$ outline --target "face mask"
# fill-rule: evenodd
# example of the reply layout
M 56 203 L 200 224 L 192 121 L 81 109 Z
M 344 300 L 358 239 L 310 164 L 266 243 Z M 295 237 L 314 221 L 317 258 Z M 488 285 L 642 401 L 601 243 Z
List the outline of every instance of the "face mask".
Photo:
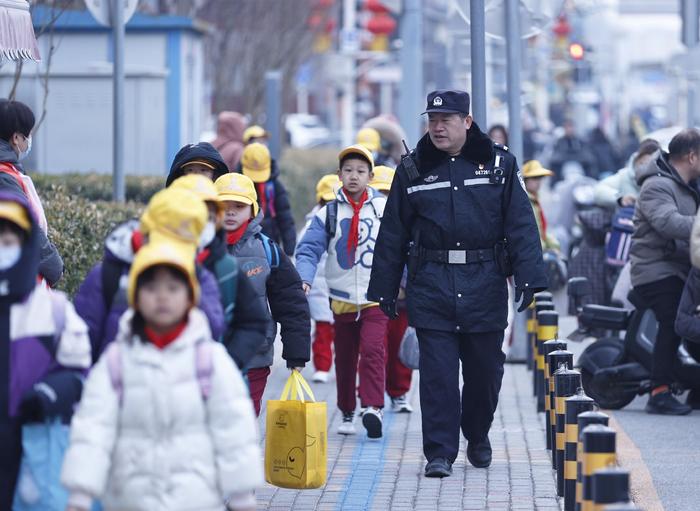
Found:
M 199 246 L 200 250 L 205 248 L 212 242 L 216 235 L 216 227 L 214 222 L 207 222 L 207 223 L 202 232 L 200 236 Z
M 19 261 L 21 254 L 21 245 L 14 245 L 16 246 L 0 247 L 0 271 L 6 270 L 12 267 Z
M 32 147 L 32 136 L 30 135 L 27 139 L 27 146 L 26 150 L 22 151 L 18 154 L 18 161 L 22 161 L 23 160 L 30 154 Z

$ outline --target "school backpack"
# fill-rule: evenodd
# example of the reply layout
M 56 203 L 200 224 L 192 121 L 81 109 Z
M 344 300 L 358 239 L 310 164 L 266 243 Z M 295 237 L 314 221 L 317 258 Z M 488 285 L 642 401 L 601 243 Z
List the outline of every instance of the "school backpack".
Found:
M 209 397 L 211 390 L 211 380 L 213 372 L 213 360 L 212 345 L 205 341 L 197 342 L 195 349 L 195 356 L 196 376 L 202 397 L 205 402 Z M 120 404 L 122 403 L 123 393 L 123 372 L 121 348 L 119 342 L 112 342 L 107 348 L 104 355 L 106 358 L 110 380 L 113 388 L 118 396 Z
M 626 207 L 620 207 L 613 216 L 610 229 L 606 236 L 605 248 L 606 258 L 606 263 L 612 266 L 621 267 L 629 260 L 630 251 L 634 226 L 633 219 L 635 209 L 633 205 Z

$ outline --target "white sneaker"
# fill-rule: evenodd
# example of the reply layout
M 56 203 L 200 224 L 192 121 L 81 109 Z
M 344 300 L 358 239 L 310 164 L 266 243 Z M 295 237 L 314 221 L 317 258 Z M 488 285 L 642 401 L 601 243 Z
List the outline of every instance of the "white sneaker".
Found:
M 367 431 L 368 438 L 382 438 L 382 411 L 378 408 L 372 407 L 368 407 L 362 416 L 362 421 L 363 425 Z
M 316 383 L 327 383 L 329 378 L 329 372 L 323 371 L 317 371 L 313 374 L 312 379 L 312 381 Z
M 399 413 L 409 413 L 413 412 L 413 409 L 406 398 L 406 394 L 395 398 L 391 398 L 392 407 L 392 411 Z
M 356 434 L 356 430 L 354 422 L 354 412 L 347 412 L 343 414 L 342 421 L 338 428 L 337 433 L 345 435 L 352 435 Z

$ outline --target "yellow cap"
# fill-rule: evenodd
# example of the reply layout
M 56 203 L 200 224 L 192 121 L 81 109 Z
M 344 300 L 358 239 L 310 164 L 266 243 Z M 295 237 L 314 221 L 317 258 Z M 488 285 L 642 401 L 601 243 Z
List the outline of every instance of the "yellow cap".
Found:
M 543 167 L 541 163 L 537 160 L 530 160 L 523 165 L 522 172 L 523 178 L 531 178 L 551 176 L 553 175 L 553 172 Z
M 196 248 L 177 243 L 173 243 L 166 240 L 160 240 L 156 242 L 151 241 L 137 252 L 129 272 L 128 293 L 129 306 L 135 307 L 136 295 L 136 286 L 139 276 L 149 268 L 159 265 L 165 265 L 173 267 L 181 271 L 187 276 L 192 292 L 195 305 L 199 302 L 200 287 L 195 272 L 195 262 Z
M 355 154 L 366 160 L 370 163 L 370 171 L 374 171 L 374 160 L 372 155 L 370 151 L 363 146 L 358 144 L 347 147 L 340 152 L 338 158 L 340 163 L 347 156 L 351 154 Z
M 258 216 L 259 208 L 257 201 L 257 195 L 253 181 L 248 177 L 244 175 L 236 173 L 228 173 L 218 178 L 215 183 L 218 195 L 220 201 L 233 201 L 251 205 L 253 206 L 253 217 Z
M 169 188 L 174 189 L 183 189 L 192 192 L 206 202 L 211 202 L 215 204 L 219 213 L 223 212 L 224 206 L 219 199 L 216 187 L 212 181 L 204 176 L 197 174 L 189 174 L 175 179 Z
M 374 168 L 374 177 L 369 185 L 377 190 L 384 191 L 389 191 L 395 174 L 395 170 L 387 166 L 378 166 Z
M 196 247 L 200 236 L 208 220 L 208 211 L 202 199 L 196 194 L 191 191 L 181 188 L 169 187 L 155 194 L 152 198 L 142 216 L 140 229 L 143 234 L 148 234 L 150 238 L 149 243 L 162 238 Z
M 0 217 L 15 224 L 27 232 L 31 231 L 31 222 L 27 210 L 20 204 L 11 200 L 9 201 L 0 201 Z
M 366 148 L 371 152 L 375 152 L 379 150 L 381 146 L 381 137 L 378 131 L 373 128 L 362 128 L 357 134 L 356 143 Z
M 271 170 L 271 157 L 268 149 L 265 145 L 258 143 L 253 143 L 245 147 L 242 155 L 241 162 L 243 174 L 247 176 L 255 183 L 265 182 L 270 178 Z
M 322 177 L 318 182 L 316 186 L 316 199 L 318 203 L 323 200 L 328 202 L 334 200 L 341 185 L 339 177 L 335 174 L 329 174 Z
M 265 129 L 258 125 L 254 125 L 249 127 L 244 131 L 243 136 L 243 140 L 244 144 L 248 143 L 250 139 L 255 138 L 264 138 L 268 136 Z

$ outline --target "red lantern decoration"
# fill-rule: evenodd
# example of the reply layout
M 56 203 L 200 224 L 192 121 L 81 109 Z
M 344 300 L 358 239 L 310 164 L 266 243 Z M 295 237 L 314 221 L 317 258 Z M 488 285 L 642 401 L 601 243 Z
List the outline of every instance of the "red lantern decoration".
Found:
M 369 19 L 366 25 L 367 30 L 373 34 L 378 35 L 388 35 L 394 32 L 396 26 L 396 22 L 393 17 L 385 13 L 379 13 Z

